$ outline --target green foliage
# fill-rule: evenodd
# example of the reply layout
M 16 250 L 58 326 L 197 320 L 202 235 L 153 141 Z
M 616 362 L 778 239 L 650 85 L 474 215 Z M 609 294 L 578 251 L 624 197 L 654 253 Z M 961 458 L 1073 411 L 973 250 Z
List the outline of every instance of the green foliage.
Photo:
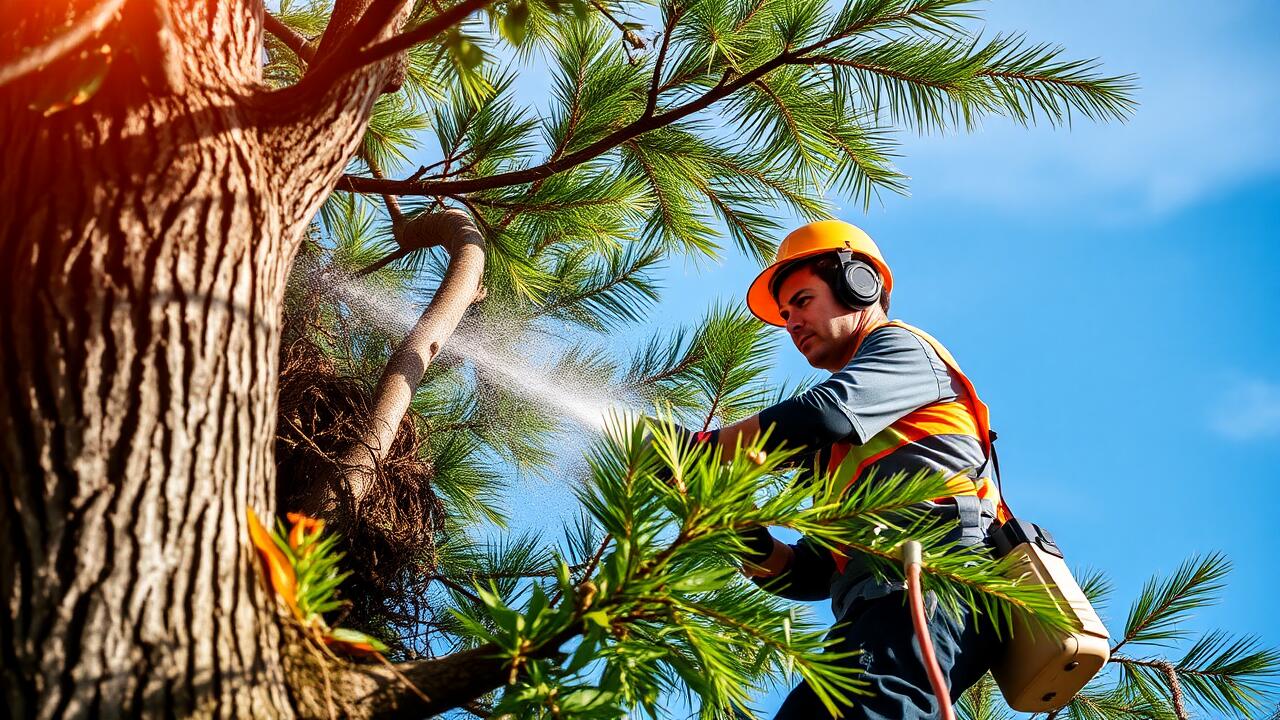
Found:
M 956 716 L 962 720 L 1013 720 L 1013 713 L 1000 700 L 998 696 L 998 689 L 994 680 L 990 674 L 986 674 L 974 685 L 963 693 L 959 701 L 955 706 Z
M 752 697 L 778 671 L 799 673 L 829 707 L 847 701 L 863 687 L 846 653 L 826 652 L 825 630 L 794 608 L 745 581 L 736 570 L 743 548 L 738 532 L 762 524 L 793 528 L 834 547 L 846 547 L 897 568 L 896 546 L 908 536 L 922 540 L 928 549 L 925 570 L 932 588 L 947 601 L 962 599 L 990 608 L 1007 606 L 1049 623 L 1062 623 L 1062 616 L 1042 588 L 1009 583 L 1002 565 L 975 554 L 953 563 L 939 539 L 949 529 L 929 520 L 914 504 L 942 493 L 946 478 L 925 475 L 867 484 L 879 489 L 840 494 L 844 478 L 837 473 L 810 486 L 792 484 L 780 489 L 774 478 L 793 453 L 784 450 L 765 457 L 746 452 L 726 459 L 704 447 L 687 448 L 672 425 L 616 427 L 590 453 L 590 479 L 577 494 L 593 525 L 605 534 L 594 552 L 588 550 L 599 534 L 579 530 L 557 556 L 588 559 L 576 578 L 565 560 L 558 564 L 553 588 L 532 582 L 524 593 L 491 577 L 475 586 L 476 602 L 452 610 L 472 641 L 492 644 L 520 672 L 494 712 L 510 712 L 519 717 L 617 717 L 627 711 L 659 716 L 659 698 L 672 688 L 685 687 L 707 718 L 720 709 L 746 711 Z M 498 554 L 531 575 L 540 569 L 530 553 L 537 543 L 524 543 L 519 553 L 508 548 Z M 580 634 L 579 642 L 567 659 L 554 655 L 561 644 Z
M 1185 637 L 1185 633 L 1178 628 L 1178 621 L 1191 610 L 1212 603 L 1223 588 L 1222 581 L 1231 568 L 1226 556 L 1216 553 L 1204 558 L 1192 558 L 1183 563 L 1172 577 L 1163 580 L 1154 577 L 1149 580 L 1132 606 L 1125 624 L 1124 635 L 1116 647 L 1118 649 L 1129 643 L 1148 644 L 1162 644 Z
M 1132 79 L 1103 76 L 1092 61 L 1063 61 L 1059 49 L 1010 36 L 983 41 L 967 29 L 973 3 L 950 0 L 859 0 L 836 10 L 814 0 L 668 0 L 659 3 L 661 33 L 643 56 L 633 56 L 618 32 L 634 31 L 638 24 L 619 20 L 641 7 L 633 3 L 567 3 L 520 0 L 489 5 L 486 22 L 474 18 L 410 52 L 405 92 L 380 101 L 361 151 L 372 167 L 390 172 L 415 148 L 439 153 L 440 161 L 412 175 L 435 183 L 495 177 L 541 163 L 556 163 L 590 149 L 590 155 L 537 180 L 501 183 L 453 198 L 481 214 L 491 246 L 487 286 L 508 301 L 559 303 L 554 264 L 586 247 L 605 256 L 639 237 L 656 251 L 716 259 L 724 250 L 719 237 L 725 228 L 739 251 L 766 260 L 781 229 L 776 220 L 781 207 L 814 219 L 829 212 L 825 194 L 830 187 L 867 205 L 882 190 L 905 192 L 905 179 L 894 167 L 893 127 L 929 129 L 968 128 L 987 115 L 1004 115 L 1021 122 L 1070 120 L 1074 112 L 1095 119 L 1125 118 L 1132 108 Z M 553 77 L 549 108 L 536 113 L 514 104 L 514 71 L 495 71 L 501 43 L 516 45 L 524 62 L 545 62 Z M 325 4 L 284 4 L 278 16 L 302 35 L 314 39 L 324 24 Z M 296 79 L 302 69 L 292 53 L 272 40 L 267 75 L 282 84 Z M 411 25 L 435 14 L 434 5 L 418 3 Z M 434 148 L 423 148 L 427 125 L 435 135 Z M 422 268 L 420 256 L 403 261 L 405 267 Z
M 424 297 L 442 281 L 447 259 L 441 249 L 402 250 L 392 219 L 452 205 L 472 212 L 487 242 L 484 302 L 472 307 L 458 337 L 433 361 L 414 399 L 433 488 L 444 499 L 446 526 L 410 587 L 427 589 L 405 600 L 418 624 L 378 630 L 400 635 L 402 655 L 436 655 L 493 641 L 521 668 L 519 682 L 502 693 L 500 710 L 612 718 L 621 707 L 656 715 L 667 697 L 682 693 L 708 718 L 748 706 L 753 693 L 795 670 L 829 701 L 858 691 L 858 683 L 833 661 L 813 620 L 732 574 L 743 522 L 784 525 L 863 555 L 885 576 L 897 573 L 894 544 L 908 534 L 931 543 L 925 581 L 948 603 L 974 603 L 1002 617 L 1025 611 L 1053 620 L 1042 593 L 1003 580 L 997 564 L 941 553 L 942 529 L 912 515 L 911 503 L 939 495 L 938 477 L 893 478 L 842 496 L 831 478 L 802 491 L 781 480 L 783 453 L 760 466 L 678 454 L 661 432 L 651 447 L 624 433 L 599 446 L 583 470 L 582 515 L 555 545 L 533 535 L 504 535 L 512 478 L 575 474 L 562 465 L 565 421 L 536 397 L 516 393 L 511 378 L 447 352 L 467 341 L 500 358 L 523 358 L 535 372 L 577 388 L 604 387 L 633 407 L 668 406 L 680 422 L 699 428 L 741 419 L 784 395 L 768 378 L 775 337 L 735 304 L 710 308 L 699 320 L 640 342 L 629 352 L 610 338 L 647 320 L 660 295 L 654 276 L 672 256 L 707 263 L 733 250 L 762 263 L 770 259 L 788 214 L 819 220 L 848 196 L 867 207 L 881 191 L 906 192 L 905 178 L 894 167 L 896 129 L 963 129 L 992 114 L 1024 121 L 1122 117 L 1130 111 L 1130 80 L 1102 77 L 1091 64 L 1062 61 L 1055 49 L 1005 37 L 982 43 L 967 27 L 974 3 L 957 0 L 854 0 L 837 8 L 819 0 L 659 0 L 657 36 L 641 52 L 633 45 L 646 4 L 614 1 L 504 0 L 408 52 L 404 90 L 380 99 L 350 172 L 412 178 L 437 189 L 401 195 L 395 208 L 377 196 L 337 194 L 326 202 L 288 288 L 291 327 L 323 349 L 338 370 L 373 385 L 414 312 L 398 299 Z M 314 45 L 331 10 L 327 0 L 284 1 L 275 15 Z M 266 81 L 280 87 L 297 81 L 307 68 L 285 45 L 268 36 Z M 521 74 L 546 70 L 551 92 L 534 108 L 516 101 Z M 526 649 L 563 632 L 582 633 L 567 659 Z M 655 479 L 658 467 L 675 470 L 690 492 L 680 495 Z M 416 1 L 408 28 L 435 16 L 441 5 Z M 1210 644 L 1188 667 L 1207 668 L 1227 649 Z
M 382 171 L 394 171 L 408 161 L 408 154 L 416 145 L 416 133 L 429 127 L 428 117 L 406 94 L 382 95 L 376 102 L 358 155 Z
M 1182 689 L 1192 702 L 1204 708 L 1225 714 L 1234 713 L 1247 714 L 1264 708 L 1264 696 L 1261 690 L 1276 687 L 1273 679 L 1280 675 L 1280 649 L 1263 647 L 1256 637 L 1233 637 L 1224 631 L 1216 630 L 1203 634 L 1175 665 Z
M 339 609 L 343 603 L 336 597 L 336 589 L 349 573 L 339 571 L 342 553 L 337 550 L 338 536 L 323 533 L 323 524 L 300 530 L 295 518 L 295 526 L 292 531 L 279 520 L 271 538 L 294 569 L 296 584 L 295 600 L 301 613 L 303 623 L 309 625 L 322 619 L 323 615 Z
M 305 628 L 316 633 L 316 639 L 333 646 L 351 648 L 358 652 L 384 652 L 388 649 L 381 641 L 357 630 L 331 627 L 324 615 L 332 615 L 349 604 L 337 595 L 338 586 L 351 574 L 340 570 L 344 555 L 337 548 L 341 539 L 339 535 L 324 533 L 324 522 L 290 513 L 291 528 L 277 518 L 276 526 L 270 533 L 270 540 L 280 552 L 283 559 L 291 567 L 294 580 L 291 599 L 297 610 L 297 618 Z
M 588 248 L 563 252 L 557 259 L 553 272 L 559 281 L 538 311 L 540 315 L 572 322 L 592 331 L 604 332 L 643 320 L 646 311 L 658 300 L 658 288 L 647 275 L 661 260 L 662 254 L 657 248 L 636 243 L 619 250 L 596 254 Z
M 1153 693 L 1132 693 L 1123 687 L 1109 686 L 1104 683 L 1093 683 L 1075 697 L 1060 711 L 1050 716 L 1075 720 L 1174 720 L 1176 715 L 1167 699 Z

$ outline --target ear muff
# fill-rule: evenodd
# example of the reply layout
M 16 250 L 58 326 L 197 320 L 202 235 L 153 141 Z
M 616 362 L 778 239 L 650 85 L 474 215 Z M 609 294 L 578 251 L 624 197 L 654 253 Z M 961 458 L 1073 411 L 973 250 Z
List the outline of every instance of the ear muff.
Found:
M 882 282 L 874 267 L 865 261 L 855 258 L 849 250 L 839 250 L 838 254 L 840 261 L 843 280 L 838 293 L 842 301 L 851 308 L 858 309 L 873 305 L 879 300 L 882 290 Z

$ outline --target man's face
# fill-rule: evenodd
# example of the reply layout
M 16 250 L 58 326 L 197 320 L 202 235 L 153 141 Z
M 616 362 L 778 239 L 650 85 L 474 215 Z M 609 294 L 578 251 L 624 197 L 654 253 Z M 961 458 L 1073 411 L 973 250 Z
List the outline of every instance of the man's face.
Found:
M 780 286 L 778 296 L 780 314 L 786 323 L 785 327 L 795 345 L 811 366 L 833 372 L 843 369 L 851 357 L 860 311 L 854 311 L 840 303 L 830 288 L 809 267 L 803 267 L 789 275 Z

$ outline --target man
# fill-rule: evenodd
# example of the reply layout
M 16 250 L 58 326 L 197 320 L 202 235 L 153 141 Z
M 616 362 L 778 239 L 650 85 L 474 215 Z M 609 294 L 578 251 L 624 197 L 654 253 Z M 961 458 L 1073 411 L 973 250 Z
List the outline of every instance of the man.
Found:
M 771 440 L 818 453 L 818 467 L 833 468 L 842 461 L 857 462 L 854 482 L 925 470 L 947 472 L 954 495 L 931 502 L 930 511 L 961 520 L 953 536 L 964 544 L 981 543 L 992 523 L 1005 517 L 989 467 L 990 437 L 985 406 L 946 350 L 923 332 L 886 318 L 894 278 L 875 243 L 856 226 L 832 219 L 803 226 L 783 239 L 775 261 L 751 284 L 746 301 L 754 314 L 766 323 L 785 327 L 796 347 L 814 367 L 832 372 L 831 377 L 804 393 L 735 424 L 696 437 L 699 441 L 719 443 L 728 453 L 769 427 Z M 915 639 L 902 583 L 877 581 L 861 563 L 802 540 L 793 545 L 781 543 L 762 528 L 744 538 L 751 551 L 749 572 L 764 589 L 794 600 L 830 599 L 837 624 L 830 633 L 837 641 L 832 651 L 861 650 L 855 659 L 874 694 L 841 711 L 841 718 L 897 720 L 937 717 L 939 711 Z M 990 669 L 998 645 L 993 631 L 978 632 L 979 620 L 967 609 L 958 617 L 934 611 L 929 624 L 937 656 L 953 700 Z M 793 720 L 831 717 L 812 690 L 803 682 L 787 698 L 776 718 Z

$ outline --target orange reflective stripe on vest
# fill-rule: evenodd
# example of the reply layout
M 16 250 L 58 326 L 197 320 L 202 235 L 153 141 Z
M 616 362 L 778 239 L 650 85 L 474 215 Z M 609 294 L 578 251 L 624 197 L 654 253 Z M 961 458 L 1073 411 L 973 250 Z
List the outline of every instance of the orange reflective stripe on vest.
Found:
M 963 396 L 953 401 L 936 403 L 912 411 L 861 445 L 855 446 L 849 443 L 834 443 L 827 469 L 831 473 L 852 454 L 856 457 L 857 466 L 850 476 L 849 486 L 855 483 L 869 467 L 907 445 L 934 436 L 965 436 L 977 440 L 985 458 L 990 458 L 991 446 L 988 408 L 981 400 L 972 384 L 960 369 L 949 351 L 925 332 L 898 321 L 890 321 L 867 331 L 859 341 L 883 325 L 891 325 L 907 330 L 929 344 L 961 384 L 964 391 Z M 983 477 L 975 480 L 962 472 L 948 481 L 949 497 L 959 495 L 976 495 L 981 499 L 993 501 L 997 508 L 997 521 L 1003 523 L 1010 515 L 992 478 Z M 847 563 L 847 558 L 839 552 L 833 552 L 837 567 L 842 573 Z

